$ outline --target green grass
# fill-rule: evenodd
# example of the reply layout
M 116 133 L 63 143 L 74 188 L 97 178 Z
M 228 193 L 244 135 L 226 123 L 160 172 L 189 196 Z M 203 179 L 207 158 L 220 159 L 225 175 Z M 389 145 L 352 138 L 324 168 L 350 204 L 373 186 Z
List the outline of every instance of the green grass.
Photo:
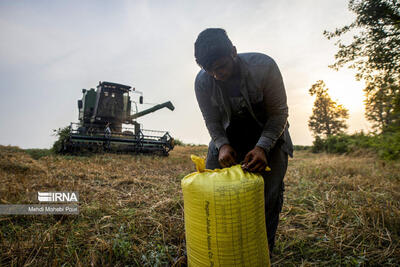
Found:
M 387 161 L 400 159 L 400 131 L 399 129 L 389 132 L 389 131 L 382 134 L 365 134 L 362 132 L 349 135 L 347 134 L 341 134 L 329 136 L 323 139 L 319 137 L 316 137 L 311 148 L 312 152 L 322 152 L 343 154 L 344 153 L 348 154 L 353 153 L 353 154 L 369 152 L 377 154 L 382 159 Z
M 34 159 L 36 160 L 41 158 L 42 157 L 49 156 L 53 154 L 53 152 L 49 149 L 24 149 L 24 151 L 28 154 Z

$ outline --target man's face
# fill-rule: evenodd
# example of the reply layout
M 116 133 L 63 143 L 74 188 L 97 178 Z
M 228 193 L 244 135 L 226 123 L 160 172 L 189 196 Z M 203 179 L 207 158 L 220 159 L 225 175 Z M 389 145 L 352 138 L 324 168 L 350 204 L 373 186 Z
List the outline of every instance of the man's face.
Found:
M 206 71 L 208 73 L 212 76 L 217 80 L 224 81 L 228 80 L 232 75 L 234 73 L 234 69 L 235 63 L 234 58 L 231 56 L 227 56 L 219 59 L 214 62 Z

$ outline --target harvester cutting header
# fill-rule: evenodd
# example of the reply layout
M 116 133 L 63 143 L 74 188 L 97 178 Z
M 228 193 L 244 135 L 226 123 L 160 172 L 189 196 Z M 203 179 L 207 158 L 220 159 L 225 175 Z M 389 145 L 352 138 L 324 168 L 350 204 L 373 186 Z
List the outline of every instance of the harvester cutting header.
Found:
M 106 82 L 100 82 L 96 90 L 92 88 L 91 90 L 82 89 L 83 96 L 81 100 L 78 100 L 79 118 L 79 123 L 71 123 L 71 128 L 69 136 L 63 143 L 63 150 L 67 152 L 71 152 L 79 150 L 83 148 L 93 151 L 103 150 L 135 152 L 157 152 L 166 155 L 174 146 L 174 141 L 167 131 L 143 130 L 136 119 L 165 107 L 171 110 L 175 110 L 173 104 L 169 101 L 135 113 L 131 112 L 132 103 L 136 104 L 136 111 L 138 103 L 131 101 L 130 92 L 142 93 L 136 91 L 129 86 L 116 83 Z M 139 98 L 139 103 L 143 105 L 143 97 L 141 94 Z M 133 129 L 122 126 L 125 125 L 133 125 Z

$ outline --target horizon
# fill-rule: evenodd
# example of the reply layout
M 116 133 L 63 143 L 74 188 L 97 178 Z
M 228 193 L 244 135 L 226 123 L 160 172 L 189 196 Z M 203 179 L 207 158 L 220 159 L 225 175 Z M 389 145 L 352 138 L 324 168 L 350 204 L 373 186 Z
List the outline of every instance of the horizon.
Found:
M 333 2 L 308 0 L 300 2 L 285 0 L 277 3 L 270 1 L 252 1 L 250 5 L 240 1 L 200 2 L 171 1 L 167 3 L 160 1 L 120 1 L 112 4 L 106 1 L 64 2 L 40 1 L 1 1 L 0 29 L 4 39 L 0 46 L 1 92 L 3 96 L 0 101 L 1 119 L 0 144 L 16 146 L 23 148 L 50 148 L 56 139 L 52 134 L 54 129 L 65 127 L 71 122 L 78 122 L 77 100 L 82 98 L 81 88 L 94 88 L 100 80 L 129 85 L 142 92 L 146 105 L 141 105 L 140 110 L 147 108 L 153 103 L 161 103 L 170 100 L 176 107 L 175 111 L 162 110 L 139 119 L 146 129 L 170 131 L 171 136 L 188 144 L 208 144 L 210 139 L 194 95 L 194 78 L 200 69 L 194 61 L 193 44 L 199 33 L 207 27 L 223 27 L 239 52 L 260 52 L 271 56 L 278 64 L 285 84 L 289 110 L 290 134 L 295 145 L 311 145 L 313 137 L 307 126 L 314 100 L 308 93 L 308 89 L 318 80 L 325 80 L 331 98 L 349 110 L 348 133 L 372 130 L 364 115 L 364 83 L 355 79 L 354 71 L 346 68 L 336 71 L 327 66 L 333 63 L 337 48 L 332 40 L 327 40 L 322 34 L 324 30 L 332 31 L 353 21 L 354 16 L 347 8 L 348 0 L 342 0 Z

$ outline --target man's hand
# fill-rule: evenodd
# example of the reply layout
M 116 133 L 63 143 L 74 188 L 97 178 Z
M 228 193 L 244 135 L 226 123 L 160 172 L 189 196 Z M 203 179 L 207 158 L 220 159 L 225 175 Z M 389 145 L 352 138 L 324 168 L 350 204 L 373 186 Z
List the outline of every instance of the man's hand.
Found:
M 246 154 L 242 166 L 243 169 L 252 172 L 260 172 L 264 170 L 267 166 L 267 158 L 264 150 L 260 147 L 256 146 L 256 147 Z
M 232 166 L 236 164 L 236 153 L 234 149 L 228 144 L 224 144 L 226 145 L 221 146 L 219 150 L 219 155 L 218 159 L 220 164 L 223 168 Z

